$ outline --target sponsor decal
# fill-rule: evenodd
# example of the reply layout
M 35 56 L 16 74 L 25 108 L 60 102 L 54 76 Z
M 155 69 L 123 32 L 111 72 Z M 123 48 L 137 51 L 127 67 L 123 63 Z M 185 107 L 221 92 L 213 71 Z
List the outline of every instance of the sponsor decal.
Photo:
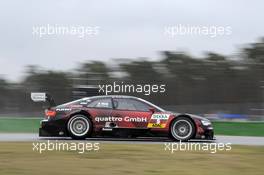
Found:
M 71 111 L 71 109 L 69 108 L 57 108 L 56 111 L 63 112 L 67 111 Z
M 155 113 L 157 114 L 153 114 L 151 117 L 151 118 L 150 122 L 149 122 L 147 127 L 150 128 L 165 128 L 167 123 L 167 121 L 169 118 L 170 114 L 163 114 Z M 161 122 L 162 121 L 164 122 Z
M 171 114 L 153 114 L 151 117 L 151 119 L 162 120 L 168 120 L 170 115 Z
M 166 126 L 166 124 L 156 123 L 149 123 L 148 126 L 148 128 L 165 128 Z

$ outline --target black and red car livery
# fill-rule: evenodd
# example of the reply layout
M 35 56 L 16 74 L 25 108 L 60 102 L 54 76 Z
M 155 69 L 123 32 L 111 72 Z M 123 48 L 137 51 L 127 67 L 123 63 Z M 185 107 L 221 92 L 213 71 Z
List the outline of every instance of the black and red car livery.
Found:
M 83 139 L 91 137 L 104 137 L 108 136 L 115 137 L 157 137 L 170 137 L 175 140 L 188 141 L 186 140 L 202 138 L 212 140 L 214 137 L 213 128 L 211 122 L 205 118 L 190 114 L 183 114 L 166 111 L 159 107 L 143 99 L 131 96 L 111 95 L 106 96 L 97 96 L 84 98 L 50 108 L 45 111 L 46 118 L 41 121 L 41 126 L 39 130 L 39 137 L 71 137 L 75 139 Z

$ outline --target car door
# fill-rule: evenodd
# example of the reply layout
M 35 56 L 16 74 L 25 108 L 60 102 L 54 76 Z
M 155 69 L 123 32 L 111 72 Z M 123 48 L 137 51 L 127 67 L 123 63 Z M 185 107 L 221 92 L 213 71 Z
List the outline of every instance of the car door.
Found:
M 147 104 L 136 99 L 130 98 L 113 98 L 113 108 L 111 116 L 115 117 L 113 118 L 118 118 L 118 120 L 116 123 L 116 127 L 121 128 L 147 128 L 148 123 L 152 115 L 152 113 L 150 110 L 151 107 Z
M 110 97 L 106 97 L 104 98 L 100 98 L 92 100 L 88 105 L 87 103 L 87 110 L 90 114 L 92 118 L 93 125 L 95 128 L 95 130 L 99 130 L 104 127 L 105 127 L 105 123 L 109 118 L 111 115 L 113 107 L 112 103 L 112 99 Z

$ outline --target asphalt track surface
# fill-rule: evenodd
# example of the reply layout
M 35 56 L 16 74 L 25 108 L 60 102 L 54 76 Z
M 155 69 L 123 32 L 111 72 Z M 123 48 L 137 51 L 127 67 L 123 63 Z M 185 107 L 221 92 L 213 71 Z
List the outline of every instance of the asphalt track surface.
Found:
M 207 142 L 226 143 L 230 143 L 236 145 L 249 145 L 264 146 L 264 137 L 260 137 L 238 136 L 225 136 L 215 135 L 216 139 L 212 141 L 204 140 L 191 140 L 191 142 L 200 142 L 202 143 Z M 71 141 L 71 138 L 45 137 L 38 137 L 38 134 L 30 133 L 0 133 L 0 142 L 19 142 L 24 141 L 22 142 L 30 141 L 34 142 L 35 141 L 60 140 L 61 141 Z M 109 143 L 116 143 L 121 144 L 119 143 L 134 144 L 161 144 L 165 142 L 172 142 L 174 141 L 167 139 L 169 138 L 138 138 L 134 139 L 122 138 L 88 138 L 90 139 L 86 139 L 86 141 L 96 142 Z

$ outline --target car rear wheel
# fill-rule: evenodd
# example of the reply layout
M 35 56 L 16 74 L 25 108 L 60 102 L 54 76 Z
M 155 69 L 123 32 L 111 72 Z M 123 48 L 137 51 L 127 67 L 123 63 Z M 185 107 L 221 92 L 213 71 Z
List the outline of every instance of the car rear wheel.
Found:
M 185 117 L 178 117 L 180 118 L 176 118 L 172 123 L 170 128 L 170 132 L 172 136 L 175 140 L 182 141 L 187 141 L 193 137 L 195 133 L 195 127 L 193 122 L 189 118 Z
M 92 124 L 89 118 L 83 115 L 79 114 L 74 116 L 68 121 L 68 123 L 67 128 L 70 135 L 73 139 L 84 139 L 90 135 L 92 131 Z

